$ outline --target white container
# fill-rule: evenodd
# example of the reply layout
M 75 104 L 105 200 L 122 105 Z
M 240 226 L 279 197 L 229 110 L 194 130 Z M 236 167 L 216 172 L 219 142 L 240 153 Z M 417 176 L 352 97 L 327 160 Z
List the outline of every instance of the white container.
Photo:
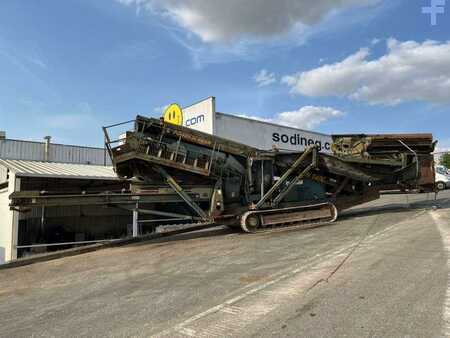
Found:
M 275 148 L 282 150 L 295 151 L 302 151 L 307 147 L 316 144 L 322 152 L 331 152 L 331 146 L 332 140 L 330 135 L 279 125 L 273 123 L 217 112 L 215 109 L 215 97 L 210 97 L 206 99 L 183 109 L 183 126 L 211 134 L 238 142 L 264 150 L 269 150 Z

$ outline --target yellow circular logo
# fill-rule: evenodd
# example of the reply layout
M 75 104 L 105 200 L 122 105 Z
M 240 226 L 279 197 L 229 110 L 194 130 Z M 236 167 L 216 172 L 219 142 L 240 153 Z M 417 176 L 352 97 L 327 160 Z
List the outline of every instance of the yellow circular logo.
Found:
M 183 122 L 183 115 L 181 107 L 177 104 L 171 104 L 165 111 L 163 116 L 164 122 L 166 122 L 177 125 L 182 126 Z

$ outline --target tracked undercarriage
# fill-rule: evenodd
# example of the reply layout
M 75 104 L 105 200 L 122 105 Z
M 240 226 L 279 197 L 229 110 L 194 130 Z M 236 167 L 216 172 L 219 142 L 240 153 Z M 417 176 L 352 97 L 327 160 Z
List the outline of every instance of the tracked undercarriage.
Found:
M 118 176 L 130 182 L 131 192 L 137 196 L 160 195 L 162 200 L 165 193 L 175 194 L 178 198 L 177 202 L 157 203 L 146 203 L 144 199 L 138 208 L 144 213 L 155 215 L 154 225 L 165 224 L 171 220 L 238 226 L 245 232 L 262 232 L 294 227 L 306 228 L 334 222 L 340 211 L 378 198 L 380 190 L 391 189 L 409 189 L 432 190 L 434 186 L 433 152 L 435 144 L 430 134 L 399 135 L 343 135 L 334 137 L 333 155 L 321 153 L 313 146 L 302 152 L 265 151 L 190 129 L 169 124 L 160 120 L 137 116 L 133 128 L 116 140 L 111 139 L 109 129 L 105 128 L 106 145 Z

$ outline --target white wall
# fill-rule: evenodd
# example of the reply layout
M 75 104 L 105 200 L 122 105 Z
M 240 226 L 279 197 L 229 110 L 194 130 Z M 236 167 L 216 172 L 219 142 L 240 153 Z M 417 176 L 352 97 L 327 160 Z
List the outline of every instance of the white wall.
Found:
M 10 252 L 10 247 L 8 246 L 9 230 L 11 226 L 11 220 L 12 212 L 9 211 L 8 203 L 9 189 L 5 188 L 0 190 L 0 264 L 5 262 L 6 258 L 6 251 L 9 250 Z
M 215 97 L 210 97 L 206 99 L 187 107 L 182 108 L 183 116 L 183 126 L 191 128 L 205 133 L 214 134 L 215 128 Z
M 18 212 L 14 212 L 9 209 L 9 195 L 15 190 L 14 187 L 20 185 L 20 179 L 15 179 L 15 175 L 10 174 L 9 184 L 8 187 L 0 190 L 0 264 L 11 260 L 17 258 L 17 251 L 15 247 L 17 242 L 18 226 Z
M 300 151 L 313 144 L 317 144 L 322 152 L 331 152 L 331 146 L 332 140 L 331 136 L 319 133 L 312 132 L 294 128 L 287 127 L 265 122 L 221 113 L 216 113 L 216 135 L 225 138 L 264 150 L 270 150 L 274 146 L 281 150 Z
M 274 146 L 281 150 L 302 151 L 307 147 L 315 144 L 319 146 L 321 151 L 331 153 L 332 136 L 328 135 L 279 125 L 262 121 L 216 112 L 215 108 L 215 98 L 211 97 L 183 109 L 183 126 L 225 138 L 264 150 L 270 150 Z

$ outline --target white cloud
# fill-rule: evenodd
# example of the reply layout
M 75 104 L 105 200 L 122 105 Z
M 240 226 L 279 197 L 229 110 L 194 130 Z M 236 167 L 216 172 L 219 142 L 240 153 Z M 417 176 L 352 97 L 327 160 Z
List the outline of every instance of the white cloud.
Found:
M 296 111 L 283 112 L 278 115 L 277 119 L 278 123 L 282 125 L 293 126 L 301 128 L 311 129 L 316 127 L 322 123 L 331 119 L 343 116 L 345 114 L 338 110 L 328 107 L 306 106 Z
M 136 10 L 136 15 L 146 12 L 151 14 L 152 21 L 156 21 L 174 40 L 187 50 L 192 59 L 194 68 L 200 69 L 209 64 L 224 63 L 240 60 L 253 61 L 279 54 L 306 43 L 311 37 L 330 31 L 336 31 L 365 23 L 381 12 L 392 7 L 391 2 L 380 0 L 318 0 L 313 2 L 305 0 L 194 0 L 114 0 Z M 351 11 L 354 8 L 362 10 Z
M 371 43 L 372 45 L 376 45 L 381 42 L 381 40 L 377 38 L 373 38 L 375 39 L 372 39 Z
M 48 69 L 48 67 L 47 65 L 42 59 L 30 57 L 29 60 L 32 63 L 42 68 L 43 69 Z
M 258 85 L 258 87 L 268 86 L 269 85 L 276 82 L 276 77 L 274 73 L 269 73 L 266 69 L 262 69 L 256 74 L 253 77 L 255 81 Z
M 290 86 L 293 93 L 314 97 L 323 96 L 331 96 L 348 97 L 355 100 L 378 104 L 394 105 L 408 101 L 424 101 L 434 103 L 450 103 L 450 42 L 442 43 L 434 41 L 427 41 L 420 43 L 413 41 L 400 42 L 390 38 L 387 42 L 387 53 L 378 59 L 368 60 L 370 53 L 369 49 L 363 48 L 356 53 L 335 64 L 327 64 L 312 70 L 283 77 L 282 82 Z
M 304 106 L 297 110 L 293 111 L 283 112 L 278 114 L 273 118 L 263 118 L 255 116 L 239 115 L 240 116 L 263 121 L 296 128 L 309 129 L 313 129 L 322 123 L 331 119 L 341 117 L 345 115 L 344 113 L 338 110 L 329 107 L 309 106 Z
M 436 152 L 450 152 L 450 139 L 439 139 L 438 142 L 436 149 Z
M 312 2 L 308 0 L 280 0 L 276 1 L 270 0 L 177 0 L 116 0 L 125 5 L 135 5 L 138 11 L 142 8 L 170 17 L 181 26 L 196 34 L 205 42 L 229 41 L 243 37 L 271 37 L 288 32 L 298 25 L 310 26 L 316 24 L 329 14 L 339 10 L 355 6 L 366 6 L 380 2 L 380 0 L 316 0 Z

